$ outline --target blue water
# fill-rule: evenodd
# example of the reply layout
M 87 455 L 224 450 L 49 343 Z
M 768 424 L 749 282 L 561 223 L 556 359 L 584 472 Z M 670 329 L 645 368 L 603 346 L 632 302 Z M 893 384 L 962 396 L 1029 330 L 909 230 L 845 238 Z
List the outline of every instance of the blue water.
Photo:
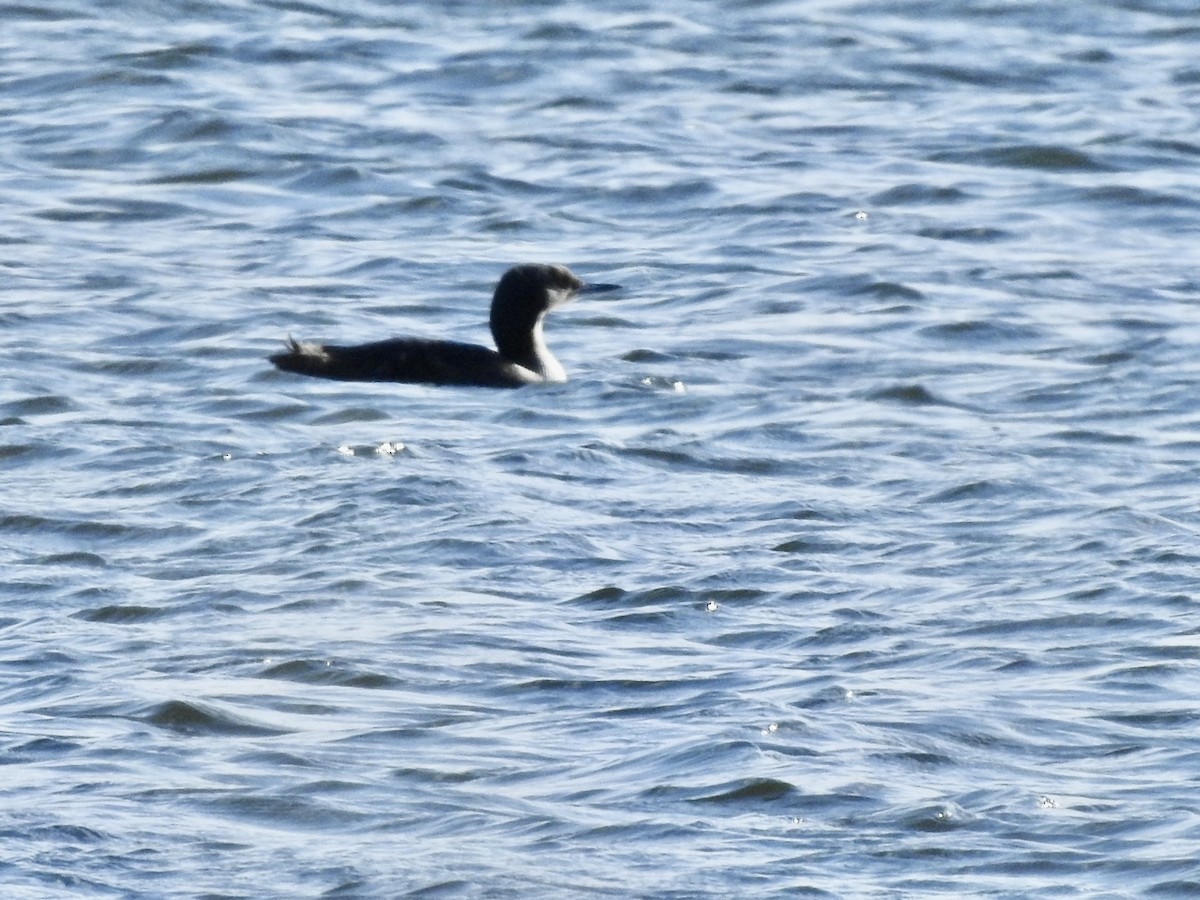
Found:
M 1193 3 L 837 2 L 447 3 L 199 1 L 115 3 L 0 5 L 0 882 L 4 897 L 1191 897 L 1200 895 L 1200 351 L 1200 14 Z M 547 335 L 571 382 L 510 392 L 325 382 L 275 372 L 264 359 L 289 336 L 349 342 L 406 333 L 484 342 L 490 287 L 510 263 L 557 262 L 625 290 L 557 312 Z

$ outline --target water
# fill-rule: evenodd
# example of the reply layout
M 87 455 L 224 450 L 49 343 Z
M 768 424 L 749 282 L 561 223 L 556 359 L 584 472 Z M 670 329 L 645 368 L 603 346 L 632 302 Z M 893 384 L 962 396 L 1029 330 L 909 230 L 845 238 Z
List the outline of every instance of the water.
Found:
M 0 8 L 0 359 L 0 880 L 6 897 L 1193 897 L 1200 891 L 1197 557 L 1200 432 L 1196 251 L 1200 222 L 1200 17 L 1191 3 L 815 2 L 517 3 L 62 3 Z M 511 392 L 317 382 L 275 372 L 263 361 L 288 335 L 349 341 L 412 333 L 484 341 L 489 288 L 509 263 L 555 261 L 626 290 L 558 312 L 547 332 L 571 382 Z

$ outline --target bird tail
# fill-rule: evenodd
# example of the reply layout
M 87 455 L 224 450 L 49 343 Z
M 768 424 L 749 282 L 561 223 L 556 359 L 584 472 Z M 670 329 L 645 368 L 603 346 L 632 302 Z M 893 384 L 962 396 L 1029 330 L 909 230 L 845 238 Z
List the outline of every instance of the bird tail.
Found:
M 330 354 L 323 345 L 311 342 L 299 342 L 290 337 L 287 341 L 287 349 L 283 352 L 271 355 L 269 359 L 276 367 L 282 370 L 299 374 L 320 377 L 330 377 L 330 366 L 332 359 Z

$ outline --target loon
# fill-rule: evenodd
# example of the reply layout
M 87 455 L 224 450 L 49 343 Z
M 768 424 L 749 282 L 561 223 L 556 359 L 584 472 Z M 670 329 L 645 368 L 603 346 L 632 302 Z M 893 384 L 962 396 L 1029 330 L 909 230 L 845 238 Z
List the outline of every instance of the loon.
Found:
M 497 349 L 459 342 L 406 337 L 350 346 L 295 341 L 289 337 L 286 351 L 268 357 L 281 370 L 310 376 L 349 381 L 397 382 L 506 388 L 568 380 L 564 367 L 548 349 L 543 336 L 543 321 L 549 312 L 582 294 L 618 290 L 619 285 L 584 282 L 563 265 L 521 264 L 506 271 L 495 288 L 490 313 L 490 329 Z

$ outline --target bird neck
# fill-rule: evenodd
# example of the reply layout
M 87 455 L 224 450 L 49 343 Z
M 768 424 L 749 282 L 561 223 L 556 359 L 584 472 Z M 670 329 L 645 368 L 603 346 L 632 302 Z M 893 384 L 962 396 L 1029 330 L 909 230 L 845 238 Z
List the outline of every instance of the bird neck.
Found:
M 563 367 L 550 351 L 545 342 L 543 332 L 544 312 L 532 318 L 523 320 L 493 316 L 490 324 L 498 352 L 505 358 L 539 374 L 548 381 L 563 381 L 566 377 Z

